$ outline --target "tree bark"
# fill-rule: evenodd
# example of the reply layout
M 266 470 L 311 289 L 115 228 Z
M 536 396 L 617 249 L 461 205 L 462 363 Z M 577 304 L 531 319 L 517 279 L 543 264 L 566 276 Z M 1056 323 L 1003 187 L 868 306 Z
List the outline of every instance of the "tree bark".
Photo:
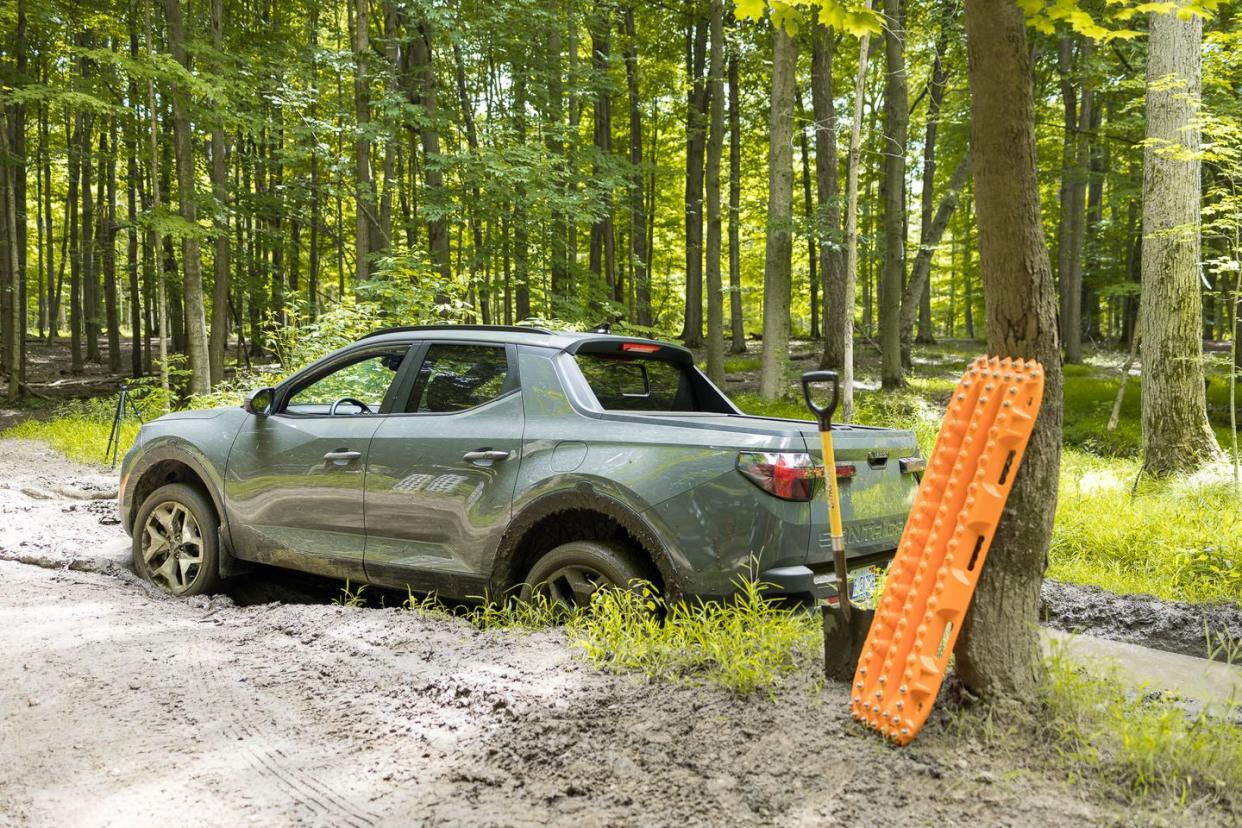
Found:
M 1202 361 L 1200 271 L 1200 138 L 1196 120 L 1199 108 L 1202 19 L 1194 14 L 1183 20 L 1172 12 L 1151 16 L 1148 55 L 1142 218 L 1142 287 L 1139 318 L 1143 374 L 1142 413 L 1144 471 L 1160 475 L 1191 472 L 1220 455 L 1207 416 Z
M 843 279 L 842 305 L 848 313 L 841 331 L 832 333 L 841 339 L 840 376 L 842 418 L 843 422 L 851 422 L 853 415 L 853 315 L 859 266 L 858 243 L 858 194 L 861 147 L 861 135 L 866 79 L 869 60 L 870 36 L 865 34 L 860 37 L 858 65 L 855 83 L 850 133 L 847 155 L 846 200 L 844 224 L 845 246 L 845 265 Z M 870 9 L 872 0 L 866 0 L 865 8 Z
M 120 373 L 121 367 L 118 292 L 116 269 L 115 242 L 119 226 L 116 219 L 116 191 L 117 125 L 115 117 L 108 121 L 106 165 L 103 185 L 106 191 L 105 206 L 106 211 L 101 233 L 105 321 L 107 328 L 108 354 L 108 366 L 111 373 Z M 101 134 L 101 153 L 104 149 L 104 138 Z
M 936 242 L 929 242 L 934 216 L 934 194 L 937 165 L 936 154 L 939 121 L 948 77 L 948 67 L 945 61 L 952 11 L 941 6 L 947 18 L 942 21 L 937 37 L 928 97 L 928 116 L 924 139 L 920 222 L 920 248 L 916 256 L 916 263 L 924 251 L 924 246 L 930 244 L 934 247 Z M 933 344 L 935 340 L 931 315 L 930 280 L 926 279 L 921 287 L 919 297 L 917 341 L 921 344 Z M 903 296 L 903 349 L 902 356 L 903 366 L 908 369 L 912 367 L 909 345 L 911 337 L 905 320 L 906 316 Z
M 355 240 L 355 272 L 358 282 L 366 282 L 374 272 L 373 256 L 377 251 L 372 249 L 371 241 L 379 236 L 377 194 L 372 172 L 371 153 L 371 139 L 368 134 L 371 117 L 369 61 L 371 48 L 369 39 L 370 17 L 370 0 L 354 0 L 354 33 L 353 52 L 355 68 L 353 86 L 356 123 L 354 145 L 354 185 L 356 193 Z
M 764 279 L 763 340 L 759 395 L 766 399 L 774 399 L 785 393 L 790 320 L 792 239 L 791 234 L 793 173 L 792 164 L 793 114 L 794 87 L 797 62 L 797 40 L 780 26 L 773 27 L 773 56 L 770 117 L 769 122 L 769 190 Z
M 549 127 L 546 133 L 545 145 L 560 166 L 564 164 L 565 143 L 561 134 L 565 127 L 564 123 L 561 22 L 562 16 L 560 0 L 548 0 L 548 23 L 545 44 L 546 73 L 547 77 L 546 116 Z M 553 316 L 561 314 L 555 302 L 569 302 L 572 297 L 572 285 L 567 254 L 567 228 L 564 210 L 556 205 L 550 212 L 550 276 L 551 300 Z M 631 8 L 628 13 L 631 27 L 633 13 Z
M 184 281 L 183 286 L 191 394 L 204 394 L 210 390 L 210 382 L 204 302 L 199 243 L 197 236 L 189 233 L 182 238 Z M 174 85 L 172 97 L 173 109 L 174 142 L 178 180 L 179 205 L 181 217 L 190 225 L 197 224 L 197 210 L 195 200 L 195 171 L 193 153 L 193 137 L 190 123 L 187 93 Z M 169 42 L 174 57 L 188 72 L 191 60 L 186 50 L 180 0 L 165 0 Z
M 698 347 L 702 345 L 703 310 L 703 218 L 704 161 L 706 134 L 705 123 L 710 91 L 704 76 L 706 60 L 708 25 L 693 17 L 688 24 L 686 48 L 686 67 L 690 86 L 687 102 L 686 127 L 685 210 L 685 253 L 686 301 L 682 337 L 686 347 Z M 695 0 L 687 0 L 687 7 L 693 15 L 697 15 Z
M 597 179 L 603 175 L 603 165 L 612 152 L 611 117 L 611 84 L 609 71 L 611 57 L 610 16 L 607 8 L 599 8 L 592 14 L 591 28 L 593 107 L 593 142 L 597 153 L 593 169 Z M 596 278 L 591 290 L 591 296 L 602 295 L 615 301 L 617 297 L 615 291 L 616 283 L 612 193 L 604 190 L 601 194 L 600 212 L 591 227 L 590 237 L 589 268 Z
M 630 229 L 632 278 L 635 298 L 634 318 L 639 326 L 651 326 L 652 314 L 649 267 L 649 249 L 647 243 L 647 216 L 645 206 L 642 131 L 638 74 L 638 41 L 635 24 L 633 5 L 626 7 L 623 15 L 627 44 L 624 55 L 629 99 L 629 139 L 631 174 L 630 201 Z
M 884 263 L 879 292 L 880 306 L 881 381 L 884 388 L 898 388 L 904 384 L 901 357 L 900 305 L 905 279 L 905 164 L 909 111 L 904 53 L 905 37 L 903 0 L 884 0 L 884 37 L 886 56 L 884 123 L 884 176 L 882 184 L 884 250 Z
M 847 337 L 852 337 L 853 313 L 853 295 L 847 288 L 845 253 L 842 241 L 840 191 L 837 174 L 836 117 L 834 104 L 833 63 L 835 50 L 836 32 L 817 25 L 812 32 L 811 92 L 815 124 L 815 159 L 819 218 L 818 253 L 823 302 L 822 314 L 817 307 L 811 312 L 821 316 L 823 323 L 824 347 L 820 362 L 820 367 L 842 372 L 844 364 Z
M 717 385 L 723 387 L 725 379 L 724 358 L 723 303 L 721 264 L 722 221 L 721 216 L 720 170 L 723 151 L 724 128 L 724 91 L 725 57 L 723 24 L 724 0 L 713 0 L 711 4 L 709 76 L 708 80 L 710 105 L 709 133 L 706 151 L 706 194 L 707 216 L 706 265 L 705 275 L 707 298 L 707 376 Z
M 728 233 L 731 330 L 731 353 L 739 354 L 746 352 L 740 273 L 740 201 L 741 185 L 740 116 L 738 58 L 736 53 L 730 53 L 728 63 L 730 155 L 729 202 L 729 228 Z
M 1009 698 L 1028 703 L 1034 700 L 1040 666 L 1038 623 L 1040 586 L 1051 536 L 1056 502 L 1061 450 L 1062 384 L 1056 314 L 1056 291 L 1040 215 L 1030 58 L 1022 9 L 1010 0 L 967 0 L 965 15 L 972 119 L 972 150 L 980 252 L 986 302 L 989 354 L 1002 357 L 1034 358 L 1042 363 L 1046 377 L 1042 407 L 956 646 L 956 666 L 961 682 L 979 696 L 994 702 Z
M 211 383 L 215 385 L 224 380 L 224 357 L 227 343 L 230 260 L 230 236 L 227 207 L 228 189 L 225 134 L 222 122 L 213 125 L 211 136 L 211 181 L 215 207 L 213 222 L 215 231 L 213 267 L 214 278 L 212 312 L 208 347 Z M 223 0 L 211 0 L 212 45 L 218 53 L 223 53 Z
M 961 190 L 970 174 L 970 155 L 969 150 L 959 162 L 952 175 L 934 215 L 922 231 L 919 249 L 911 268 L 911 273 L 902 296 L 900 315 L 902 338 L 903 362 L 908 368 L 912 334 L 916 318 L 921 312 L 921 297 L 925 294 L 930 278 L 931 263 L 935 251 L 957 206 Z

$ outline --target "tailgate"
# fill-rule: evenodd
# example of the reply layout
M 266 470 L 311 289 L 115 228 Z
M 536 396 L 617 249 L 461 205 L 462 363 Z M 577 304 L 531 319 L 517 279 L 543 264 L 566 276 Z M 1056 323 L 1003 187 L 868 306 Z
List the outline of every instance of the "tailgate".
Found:
M 921 458 L 914 435 L 908 431 L 862 427 L 840 426 L 833 429 L 835 459 L 839 466 L 852 466 L 852 476 L 838 476 L 847 554 L 852 563 L 862 564 L 878 558 L 886 558 L 897 546 L 914 502 L 920 476 L 915 465 L 901 463 L 904 458 Z M 826 499 L 820 496 L 813 505 L 809 562 L 814 570 L 817 563 L 831 564 L 831 546 Z M 817 435 L 808 435 L 807 440 L 812 456 L 823 463 Z

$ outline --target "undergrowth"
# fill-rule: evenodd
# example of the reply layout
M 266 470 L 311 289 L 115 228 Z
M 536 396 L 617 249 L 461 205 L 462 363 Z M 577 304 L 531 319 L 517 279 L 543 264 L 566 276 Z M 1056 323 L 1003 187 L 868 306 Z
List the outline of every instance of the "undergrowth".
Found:
M 1242 811 L 1242 727 L 1238 723 L 1242 709 L 1235 704 L 1225 711 L 1190 713 L 1174 699 L 1153 693 L 1134 692 L 1114 674 L 1092 674 L 1073 661 L 1061 642 L 1053 642 L 1039 693 L 1047 714 L 1042 735 L 1073 780 L 1103 778 L 1141 798 L 1159 797 L 1182 806 L 1196 801 Z
M 525 601 L 485 601 L 479 605 L 449 607 L 433 595 L 419 596 L 410 593 L 403 607 L 422 616 L 461 618 L 481 630 L 510 629 L 526 630 L 541 629 L 563 624 L 570 642 L 597 668 L 612 672 L 638 672 L 657 680 L 715 683 L 745 697 L 759 690 L 771 691 L 784 675 L 798 669 L 822 645 L 818 616 L 798 608 L 784 608 L 763 596 L 767 586 L 749 579 L 739 579 L 736 598 L 722 602 L 689 603 L 665 601 L 650 585 L 638 584 L 631 590 L 601 590 L 594 595 L 590 607 L 568 610 L 538 592 Z

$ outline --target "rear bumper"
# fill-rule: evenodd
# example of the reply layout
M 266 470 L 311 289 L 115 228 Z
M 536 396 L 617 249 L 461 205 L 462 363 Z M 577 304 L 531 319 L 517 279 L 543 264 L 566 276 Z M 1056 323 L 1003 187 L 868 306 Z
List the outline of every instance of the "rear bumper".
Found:
M 815 564 L 811 565 L 794 565 L 775 567 L 759 573 L 758 580 L 762 583 L 770 584 L 772 588 L 765 592 L 766 596 L 808 603 L 816 603 L 836 594 L 835 573 L 831 564 L 826 565 Z M 859 554 L 850 554 L 847 564 L 850 570 L 879 565 L 887 565 L 895 553 L 895 549 L 885 549 Z

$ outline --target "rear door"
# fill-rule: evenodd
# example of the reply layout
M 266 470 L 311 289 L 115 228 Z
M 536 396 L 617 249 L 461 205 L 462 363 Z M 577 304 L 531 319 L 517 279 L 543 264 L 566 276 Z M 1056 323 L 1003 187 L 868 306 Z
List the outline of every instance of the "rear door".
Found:
M 449 597 L 481 596 L 491 572 L 491 556 L 509 521 L 522 448 L 524 420 L 515 346 L 456 341 L 426 343 L 408 391 L 374 434 L 366 476 L 366 573 L 372 581 L 424 591 L 436 590 Z
M 226 470 L 225 497 L 233 545 L 241 558 L 339 577 L 363 578 L 362 558 L 364 549 L 363 480 L 372 435 L 389 414 L 412 359 L 410 343 L 390 344 L 354 349 L 328 364 L 315 369 L 279 390 L 270 415 L 249 417 L 232 445 Z

